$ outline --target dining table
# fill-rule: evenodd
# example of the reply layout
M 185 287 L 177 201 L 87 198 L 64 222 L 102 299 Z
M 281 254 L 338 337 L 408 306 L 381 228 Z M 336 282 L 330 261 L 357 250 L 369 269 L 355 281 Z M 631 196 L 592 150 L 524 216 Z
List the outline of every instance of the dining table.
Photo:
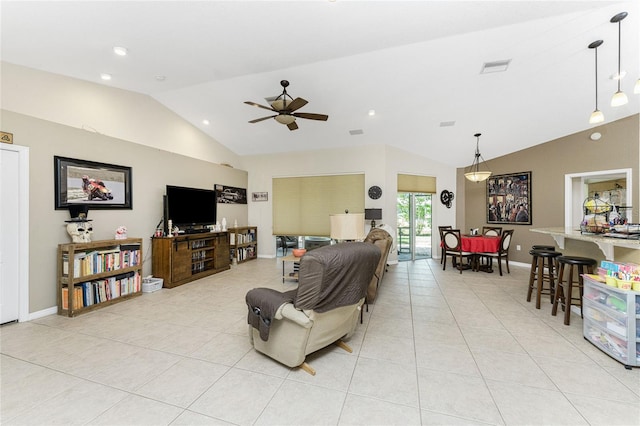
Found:
M 471 235 L 461 235 L 461 244 L 463 252 L 469 252 L 475 254 L 473 261 L 475 264 L 475 271 L 480 270 L 486 272 L 493 272 L 492 267 L 492 261 L 485 265 L 480 265 L 481 255 L 484 253 L 496 253 L 499 251 L 501 236 Z

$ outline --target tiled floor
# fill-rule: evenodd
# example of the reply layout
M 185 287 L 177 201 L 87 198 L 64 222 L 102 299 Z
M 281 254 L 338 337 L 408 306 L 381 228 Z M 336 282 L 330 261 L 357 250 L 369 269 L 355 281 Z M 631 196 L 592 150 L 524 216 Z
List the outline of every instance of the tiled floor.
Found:
M 116 425 L 228 425 L 429 425 L 433 424 L 476 425 L 640 425 L 640 370 L 629 371 L 582 339 L 582 320 L 574 314 L 570 326 L 564 326 L 561 316 L 552 318 L 548 301 L 540 310 L 525 301 L 528 268 L 513 266 L 510 276 L 467 271 L 461 274 L 449 267 L 444 273 L 437 259 L 405 262 L 390 267 L 377 298 L 349 343 L 354 349 L 353 355 L 333 346 L 308 357 L 308 361 L 317 371 L 315 378 L 301 370 L 287 368 L 252 350 L 247 336 L 245 292 L 256 286 L 291 289 L 295 283 L 282 284 L 280 260 L 261 259 L 235 266 L 229 271 L 170 290 L 165 289 L 71 319 L 55 315 L 26 323 L 7 325 L 1 328 L 1 424 L 6 425 L 93 424 Z

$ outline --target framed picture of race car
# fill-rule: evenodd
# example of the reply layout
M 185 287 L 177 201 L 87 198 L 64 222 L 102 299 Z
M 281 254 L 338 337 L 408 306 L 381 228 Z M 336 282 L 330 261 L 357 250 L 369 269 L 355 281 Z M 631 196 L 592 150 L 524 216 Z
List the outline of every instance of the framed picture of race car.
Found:
M 74 212 L 91 209 L 132 209 L 132 200 L 131 167 L 122 166 L 85 160 L 54 156 L 55 210 L 69 209 L 74 218 Z

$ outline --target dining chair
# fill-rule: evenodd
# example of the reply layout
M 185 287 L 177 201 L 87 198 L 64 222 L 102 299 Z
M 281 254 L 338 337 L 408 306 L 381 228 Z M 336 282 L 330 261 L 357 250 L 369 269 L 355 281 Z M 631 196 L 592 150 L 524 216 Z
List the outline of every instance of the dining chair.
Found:
M 453 267 L 457 267 L 461 273 L 464 268 L 463 259 L 467 259 L 470 265 L 474 265 L 473 259 L 474 253 L 462 251 L 462 246 L 461 231 L 458 229 L 444 229 L 442 232 L 443 249 L 445 258 L 443 265 L 443 270 L 446 270 L 446 257 L 449 256 L 452 258 L 452 263 Z
M 443 231 L 446 229 L 452 229 L 452 226 L 448 225 L 449 226 L 438 226 L 440 238 L 441 243 L 443 240 Z M 441 265 L 445 260 L 446 256 L 445 254 L 444 245 L 441 244 Z
M 511 241 L 514 230 L 506 230 L 502 232 L 501 239 L 499 245 L 498 251 L 494 253 L 484 253 L 481 255 L 487 259 L 489 264 L 495 257 L 497 259 L 499 272 L 500 276 L 502 276 L 502 261 L 504 258 L 507 270 L 507 273 L 510 273 L 509 268 L 509 258 L 508 254 Z
M 489 236 L 501 236 L 502 234 L 502 227 L 495 227 L 483 226 L 482 231 L 482 235 Z

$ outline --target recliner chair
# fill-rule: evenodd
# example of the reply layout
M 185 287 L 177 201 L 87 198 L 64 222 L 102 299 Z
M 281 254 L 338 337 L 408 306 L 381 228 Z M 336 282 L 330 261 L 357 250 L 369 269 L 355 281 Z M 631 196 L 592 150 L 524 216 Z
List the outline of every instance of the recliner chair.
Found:
M 246 296 L 248 308 L 249 336 L 253 347 L 258 351 L 289 367 L 299 366 L 314 376 L 316 372 L 304 362 L 307 355 L 336 342 L 347 351 L 351 349 L 340 340 L 349 336 L 354 332 L 365 295 L 381 256 L 380 249 L 370 243 L 358 242 L 345 242 L 316 249 L 305 254 L 300 260 L 298 288 L 284 293 L 268 288 L 251 289 Z
M 380 228 L 372 228 L 363 242 L 371 243 L 378 247 L 381 252 L 381 257 L 375 271 L 374 276 L 371 281 L 367 291 L 366 303 L 373 303 L 377 295 L 377 290 L 381 283 L 386 270 L 388 257 L 393 243 L 393 237 L 386 231 Z

